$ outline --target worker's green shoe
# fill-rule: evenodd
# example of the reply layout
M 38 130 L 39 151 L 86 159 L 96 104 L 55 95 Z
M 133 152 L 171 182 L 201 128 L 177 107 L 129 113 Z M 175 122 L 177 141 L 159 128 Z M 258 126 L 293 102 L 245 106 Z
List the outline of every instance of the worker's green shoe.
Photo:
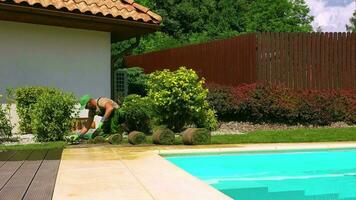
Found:
M 87 140 L 92 139 L 93 139 L 97 136 L 101 136 L 103 133 L 104 132 L 100 129 L 95 129 L 97 130 L 93 129 L 91 129 L 82 137 Z

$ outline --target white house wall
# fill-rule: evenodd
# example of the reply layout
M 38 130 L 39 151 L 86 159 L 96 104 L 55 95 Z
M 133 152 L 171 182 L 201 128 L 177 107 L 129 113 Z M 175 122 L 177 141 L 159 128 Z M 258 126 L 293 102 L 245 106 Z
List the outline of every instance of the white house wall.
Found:
M 0 21 L 0 93 L 3 93 L 7 87 L 16 87 L 37 85 L 57 87 L 69 92 L 73 92 L 78 96 L 85 94 L 90 94 L 94 96 L 110 96 L 110 57 L 111 53 L 110 40 L 110 33 L 57 27 L 2 21 Z
M 0 94 L 5 94 L 6 88 L 10 87 L 15 88 L 25 86 L 47 86 L 59 88 L 68 92 L 72 92 L 78 97 L 84 94 L 90 94 L 94 97 L 106 96 L 110 97 L 110 64 L 111 50 L 110 33 L 58 27 L 3 21 L 0 20 Z M 15 125 L 19 122 L 15 112 L 15 107 L 12 107 L 12 121 Z M 88 112 L 84 111 L 80 116 L 86 116 Z M 18 133 L 18 125 L 13 131 Z

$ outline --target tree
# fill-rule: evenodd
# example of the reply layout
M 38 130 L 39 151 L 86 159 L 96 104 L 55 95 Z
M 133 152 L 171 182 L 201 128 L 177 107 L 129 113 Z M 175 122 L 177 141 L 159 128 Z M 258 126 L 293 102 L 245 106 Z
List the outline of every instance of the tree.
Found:
M 346 27 L 347 31 L 352 32 L 356 32 L 356 10 L 355 10 L 352 17 L 350 19 L 350 25 L 346 25 Z
M 140 43 L 132 48 L 133 40 L 124 41 L 123 44 L 113 44 L 113 55 L 127 55 L 127 53 L 138 54 L 146 52 L 196 43 L 235 36 L 242 33 L 251 32 L 273 31 L 278 32 L 307 32 L 312 31 L 311 23 L 313 19 L 309 14 L 309 9 L 303 0 L 207 0 L 137 0 L 137 2 L 160 14 L 164 18 L 161 27 L 161 31 L 141 37 Z M 133 51 L 125 51 L 128 47 Z M 117 66 L 121 65 L 120 62 L 116 62 Z M 125 52 L 120 54 L 117 52 Z
M 274 32 L 309 32 L 313 30 L 311 24 L 313 17 L 309 15 L 310 10 L 303 0 L 256 0 L 251 3 L 247 12 L 245 16 L 245 24 L 247 32 L 261 32 L 265 31 Z

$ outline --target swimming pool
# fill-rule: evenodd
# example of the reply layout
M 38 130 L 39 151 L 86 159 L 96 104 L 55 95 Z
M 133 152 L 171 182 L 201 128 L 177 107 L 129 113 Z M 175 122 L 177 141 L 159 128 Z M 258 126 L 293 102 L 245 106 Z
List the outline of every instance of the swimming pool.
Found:
M 272 152 L 258 153 L 244 153 L 213 155 L 197 155 L 167 156 L 166 159 L 236 200 L 356 200 L 356 149 L 347 149 L 343 150 L 323 150 L 284 152 L 270 153 Z

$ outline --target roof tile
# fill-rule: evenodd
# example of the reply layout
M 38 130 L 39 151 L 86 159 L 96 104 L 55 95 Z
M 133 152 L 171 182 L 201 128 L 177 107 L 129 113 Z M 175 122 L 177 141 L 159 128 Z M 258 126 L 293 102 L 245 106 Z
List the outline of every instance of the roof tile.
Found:
M 69 12 L 73 12 L 77 10 L 83 14 L 89 12 L 94 15 L 100 14 L 104 16 L 117 18 L 130 19 L 137 21 L 141 21 L 149 23 L 159 24 L 162 20 L 161 16 L 151 11 L 147 8 L 141 5 L 136 3 L 132 0 L 0 0 L 0 3 L 13 3 L 18 4 L 23 3 L 27 3 L 28 6 L 33 6 L 36 4 L 38 4 L 45 8 L 52 6 L 59 10 L 64 8 L 68 10 Z

